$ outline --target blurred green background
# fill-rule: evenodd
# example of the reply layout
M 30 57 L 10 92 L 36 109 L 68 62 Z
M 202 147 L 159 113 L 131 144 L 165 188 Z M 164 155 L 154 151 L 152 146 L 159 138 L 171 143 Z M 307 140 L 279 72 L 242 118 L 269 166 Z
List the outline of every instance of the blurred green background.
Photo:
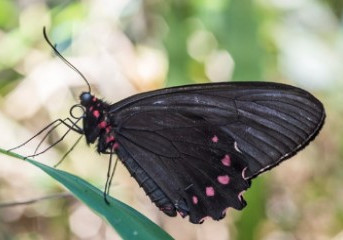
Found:
M 54 56 L 43 37 L 42 30 L 46 25 L 50 37 L 61 53 L 79 69 L 90 81 L 95 92 L 108 101 L 114 102 L 138 92 L 169 86 L 204 82 L 261 80 L 287 83 L 306 89 L 323 101 L 327 112 L 327 120 L 322 132 L 312 144 L 296 156 L 253 181 L 252 187 L 244 196 L 249 205 L 241 212 L 229 209 L 226 218 L 218 223 L 210 220 L 201 225 L 193 225 L 180 218 L 168 218 L 158 211 L 122 166 L 118 168 L 111 191 L 113 196 L 129 204 L 146 215 L 177 239 L 265 239 L 310 240 L 343 239 L 343 162 L 343 1 L 333 0 L 204 0 L 182 1 L 178 0 L 66 1 L 24 1 L 0 0 L 0 146 L 6 148 L 18 145 L 33 135 L 54 119 L 68 117 L 70 106 L 76 103 L 78 94 L 86 88 L 80 77 Z M 0 209 L 0 239 L 119 239 L 117 235 L 107 224 L 72 197 L 64 197 L 28 205 Z M 45 174 L 21 161 L 0 156 L 0 202 L 22 201 L 65 191 Z M 101 188 L 105 182 L 108 158 L 95 154 L 94 147 L 88 148 L 83 142 L 68 157 L 60 167 L 84 178 Z M 74 142 L 78 135 L 70 134 L 66 140 L 38 159 L 49 165 L 55 164 Z M 38 144 L 39 138 L 20 150 L 22 154 L 30 154 Z M 67 130 L 62 127 L 53 133 L 45 143 L 50 144 Z

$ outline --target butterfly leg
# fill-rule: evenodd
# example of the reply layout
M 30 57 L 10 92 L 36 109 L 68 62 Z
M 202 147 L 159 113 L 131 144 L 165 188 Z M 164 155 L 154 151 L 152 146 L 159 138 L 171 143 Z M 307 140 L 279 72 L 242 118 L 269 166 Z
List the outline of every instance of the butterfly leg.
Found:
M 42 151 L 38 153 L 35 152 L 34 154 L 27 156 L 26 157 L 26 158 L 30 157 L 34 157 L 40 155 L 44 153 L 56 145 L 63 140 L 70 131 L 74 131 L 81 134 L 83 132 L 82 129 L 77 126 L 77 123 L 83 118 L 80 118 L 76 121 L 74 122 L 72 121 L 68 118 L 67 118 L 64 120 L 59 119 L 54 121 L 56 122 L 60 121 L 62 122 L 58 124 L 48 131 L 47 133 L 39 145 L 39 147 L 43 140 L 55 129 L 55 128 L 61 124 L 63 124 L 67 126 L 68 128 L 68 130 L 63 134 L 61 138 Z M 66 123 L 66 119 L 70 121 L 73 124 L 71 125 L 67 123 Z M 45 130 L 47 129 L 46 127 Z M 41 132 L 43 132 L 42 130 Z M 38 136 L 37 134 L 36 136 Z M 37 151 L 37 148 L 36 149 Z
M 63 156 L 54 166 L 55 168 L 60 165 L 69 154 L 77 145 L 80 141 L 82 139 L 83 135 L 82 134 L 72 146 Z
M 68 127 L 68 128 L 81 134 L 83 133 L 78 131 L 83 131 L 79 127 L 75 125 L 73 128 L 73 124 L 74 124 L 69 118 L 65 118 L 67 119 L 62 120 L 56 125 L 49 130 L 42 139 L 36 148 L 33 155 L 37 155 L 36 154 L 38 150 L 42 144 L 51 133 L 52 132 L 58 127 L 62 124 L 63 124 Z M 72 124 L 71 125 L 66 122 L 67 121 L 68 121 Z
M 104 197 L 104 201 L 109 205 L 109 200 L 108 202 L 107 196 L 109 195 L 110 187 L 112 183 L 113 177 L 117 166 L 118 160 L 118 158 L 116 158 L 116 160 L 112 169 L 112 165 L 113 153 L 112 151 L 107 153 L 110 154 L 109 163 L 107 174 L 107 177 L 104 191 L 103 193 Z
M 62 123 L 68 127 L 69 127 L 70 129 L 71 125 L 65 122 L 69 120 L 72 124 L 73 122 L 68 118 L 64 119 L 57 119 L 52 122 L 42 129 L 37 133 L 29 139 L 23 143 L 6 151 L 10 152 L 24 146 L 25 145 L 31 141 L 35 138 L 40 135 L 45 131 L 57 123 L 58 123 L 57 126 L 61 124 Z M 75 127 L 74 131 L 79 132 L 81 134 L 84 132 L 78 126 L 77 128 Z

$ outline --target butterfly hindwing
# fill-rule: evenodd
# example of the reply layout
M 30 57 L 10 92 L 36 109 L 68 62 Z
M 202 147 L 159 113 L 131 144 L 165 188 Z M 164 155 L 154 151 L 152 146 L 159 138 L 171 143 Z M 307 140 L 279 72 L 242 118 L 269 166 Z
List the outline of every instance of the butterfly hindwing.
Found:
M 119 150 L 118 153 L 124 164 L 128 157 L 134 159 L 157 184 L 163 191 L 168 199 L 176 206 L 176 210 L 183 216 L 190 215 L 190 221 L 194 223 L 199 223 L 204 217 L 209 216 L 217 220 L 221 219 L 225 213 L 225 209 L 229 207 L 233 207 L 237 209 L 241 209 L 246 205 L 241 195 L 250 185 L 250 181 L 243 178 L 247 165 L 244 161 L 242 154 L 237 151 L 234 146 L 234 141 L 230 136 L 223 134 L 220 128 L 204 126 L 192 127 L 188 127 L 173 129 L 161 129 L 151 132 L 130 129 L 130 130 L 125 129 L 117 135 L 117 140 L 119 144 L 125 150 Z M 160 117 L 161 121 L 169 115 L 164 115 Z M 165 206 L 159 206 L 163 211 Z M 156 139 L 153 141 L 147 141 L 152 138 Z

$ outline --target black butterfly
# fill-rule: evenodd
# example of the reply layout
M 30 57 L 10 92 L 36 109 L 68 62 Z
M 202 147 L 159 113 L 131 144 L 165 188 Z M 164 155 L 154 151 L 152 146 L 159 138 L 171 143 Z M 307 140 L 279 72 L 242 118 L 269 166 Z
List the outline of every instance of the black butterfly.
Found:
M 323 104 L 309 93 L 299 88 L 277 83 L 257 82 L 230 82 L 183 86 L 164 89 L 135 95 L 114 104 L 109 104 L 91 94 L 90 90 L 81 94 L 80 98 L 84 113 L 82 117 L 83 128 L 76 127 L 74 123 L 71 129 L 85 135 L 88 144 L 96 143 L 98 153 L 117 154 L 119 158 L 153 202 L 167 215 L 174 216 L 178 213 L 183 217 L 188 215 L 191 223 L 201 223 L 208 216 L 216 220 L 223 219 L 226 208 L 231 207 L 241 210 L 246 204 L 241 194 L 250 187 L 251 180 L 263 172 L 274 167 L 284 160 L 291 157 L 308 144 L 318 133 L 324 123 L 325 115 Z M 104 194 L 108 192 L 110 178 L 109 174 Z M 49 42 L 59 56 L 60 55 L 51 43 Z M 61 55 L 60 57 L 70 65 Z
M 314 97 L 306 91 L 291 86 L 275 83 L 249 82 L 233 82 L 227 83 L 193 85 L 163 89 L 133 96 L 114 104 L 109 104 L 95 97 L 88 92 L 81 93 L 80 99 L 86 113 L 83 119 L 83 129 L 88 144 L 97 142 L 97 152 L 102 153 L 114 151 L 133 176 L 151 199 L 163 212 L 170 216 L 175 216 L 178 211 L 182 217 L 189 215 L 191 223 L 201 223 L 205 216 L 209 216 L 216 220 L 225 217 L 225 208 L 232 207 L 241 210 L 246 204 L 241 194 L 250 186 L 251 179 L 263 172 L 274 167 L 282 161 L 292 156 L 306 145 L 316 136 L 324 122 L 325 115 L 323 105 Z

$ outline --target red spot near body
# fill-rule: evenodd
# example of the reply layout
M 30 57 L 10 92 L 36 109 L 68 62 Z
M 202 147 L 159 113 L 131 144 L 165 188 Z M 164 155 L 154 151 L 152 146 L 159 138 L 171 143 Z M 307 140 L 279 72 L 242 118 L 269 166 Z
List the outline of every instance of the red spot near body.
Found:
M 113 146 L 114 151 L 115 150 L 119 148 L 119 144 L 118 143 L 114 143 Z
M 106 139 L 106 143 L 107 143 L 111 142 L 115 140 L 114 136 L 108 136 Z
M 103 121 L 99 123 L 98 126 L 101 130 L 102 129 L 106 128 L 107 124 L 105 121 Z
M 192 198 L 193 204 L 197 204 L 198 203 L 198 199 L 197 196 L 193 196 Z
M 230 181 L 230 179 L 228 175 L 224 175 L 222 176 L 218 176 L 217 178 L 218 182 L 224 185 L 228 184 Z
M 230 166 L 231 164 L 231 159 L 229 155 L 227 153 L 221 161 L 224 166 Z
M 100 116 L 100 112 L 97 110 L 95 110 L 92 112 L 94 117 L 97 118 L 101 117 Z
M 214 196 L 215 194 L 214 188 L 212 187 L 206 187 L 206 195 L 210 197 L 210 196 Z
M 105 130 L 107 134 L 108 133 L 109 133 L 111 129 L 111 127 L 109 125 L 108 128 L 107 126 Z
M 215 134 L 212 138 L 212 142 L 215 143 L 217 143 L 219 139 L 218 138 Z

